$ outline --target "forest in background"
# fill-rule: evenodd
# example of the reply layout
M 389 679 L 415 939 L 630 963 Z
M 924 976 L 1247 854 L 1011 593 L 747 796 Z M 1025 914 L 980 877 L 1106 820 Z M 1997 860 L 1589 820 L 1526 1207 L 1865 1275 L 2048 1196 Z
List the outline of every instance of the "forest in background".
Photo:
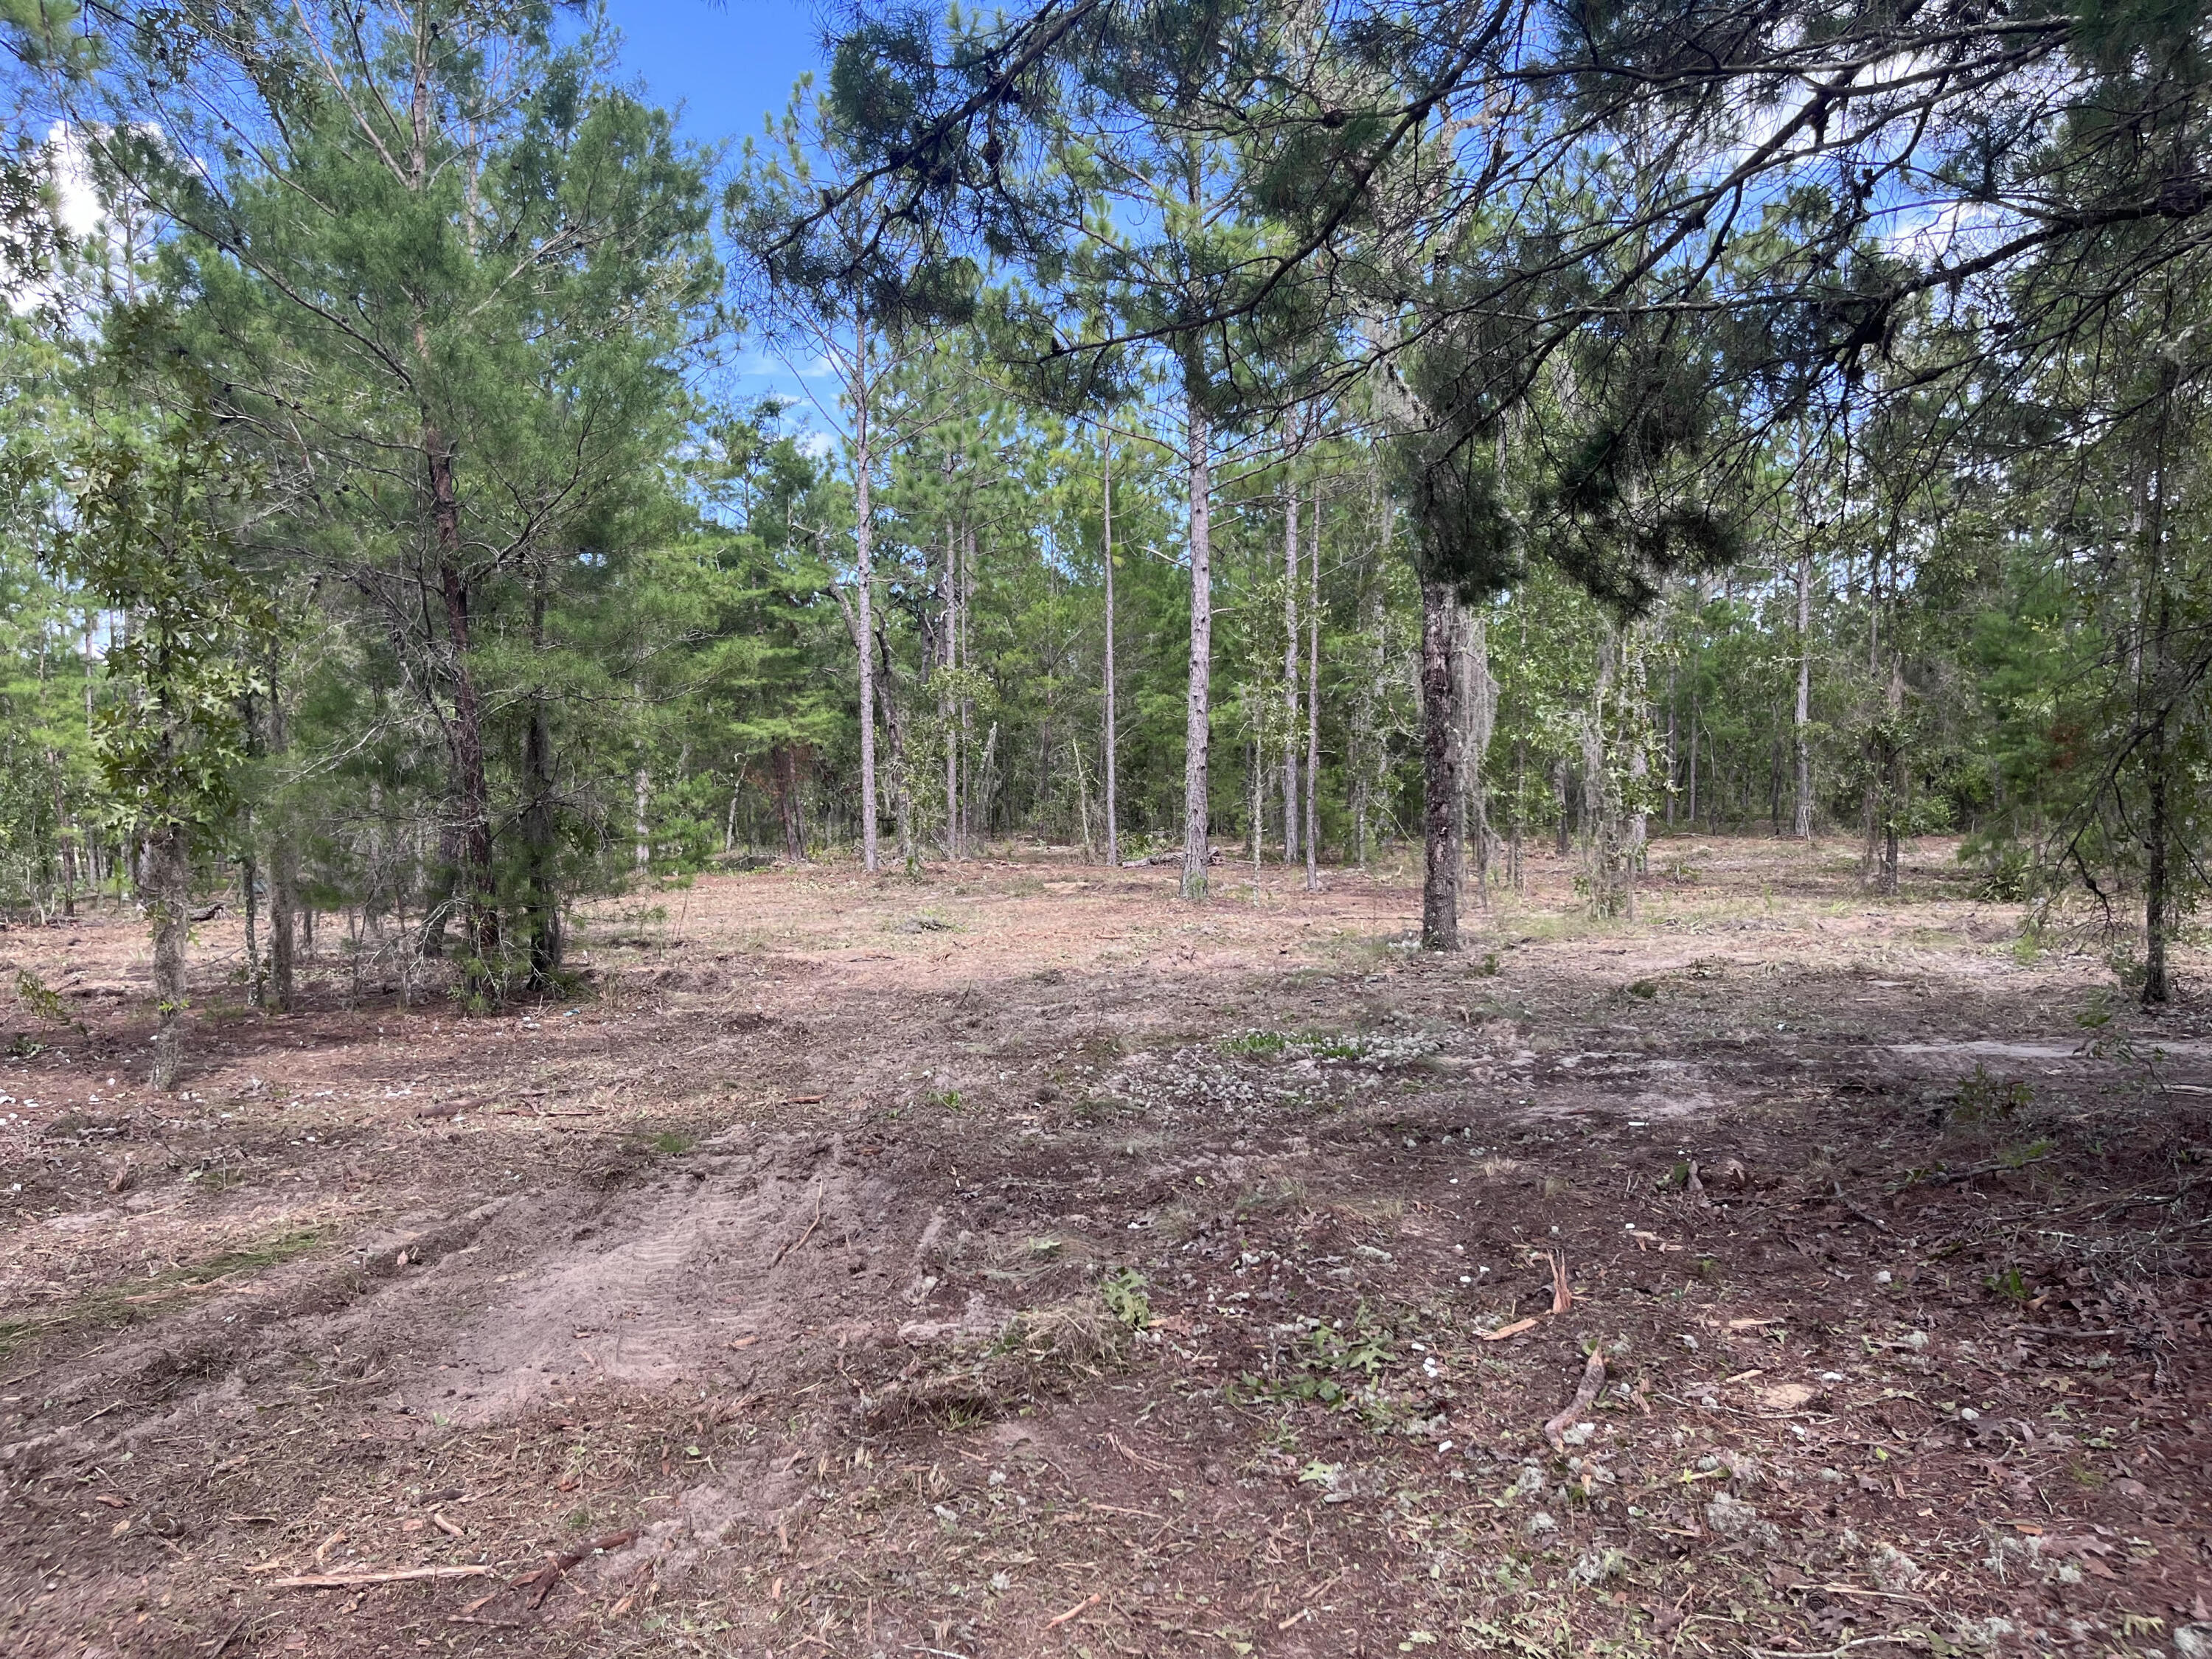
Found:
M 1895 891 L 1901 838 L 1953 832 L 1988 890 L 2090 942 L 2148 1003 L 2173 994 L 2165 957 L 2204 891 L 2212 570 L 2208 545 L 2203 22 L 2184 9 L 1614 7 L 1050 4 L 1012 19 L 877 11 L 834 24 L 822 77 L 752 142 L 704 151 L 614 71 L 608 17 L 540 3 L 83 8 L 9 0 L 0 702 L 0 904 L 27 918 L 132 901 L 150 918 L 163 1028 L 156 1075 L 173 1073 L 190 915 L 221 901 L 248 918 L 248 994 L 289 1006 L 301 957 L 336 943 L 363 975 L 478 1006 L 568 989 L 565 920 L 578 900 L 733 859 L 846 859 L 910 869 L 1029 836 L 1108 860 L 1176 857 L 1194 899 L 1218 856 L 1321 866 L 1424 848 L 1426 943 L 1455 948 L 1459 907 L 1515 882 L 1528 842 L 1579 848 L 1591 908 L 1626 913 L 1653 836 L 1669 827 L 1848 838 L 1874 891 Z M 738 354 L 766 349 L 820 392 L 819 407 L 729 396 Z

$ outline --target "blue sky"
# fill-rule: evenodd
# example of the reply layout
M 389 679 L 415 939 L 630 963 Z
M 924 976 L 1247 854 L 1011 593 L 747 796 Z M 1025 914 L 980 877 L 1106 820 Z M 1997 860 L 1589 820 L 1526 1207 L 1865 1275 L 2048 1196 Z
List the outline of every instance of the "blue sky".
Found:
M 822 16 L 809 0 L 610 0 L 611 16 L 623 35 L 623 63 L 654 102 L 681 111 L 681 131 L 697 142 L 741 140 L 760 134 L 764 114 L 782 112 L 797 77 L 821 65 Z M 774 391 L 796 399 L 802 390 L 791 376 L 766 359 L 749 343 L 732 391 L 743 397 Z M 798 410 L 809 425 L 823 425 L 819 417 Z
M 683 106 L 685 135 L 702 141 L 757 134 L 764 112 L 782 111 L 795 79 L 820 64 L 821 21 L 808 0 L 727 0 L 719 6 L 708 0 L 611 0 L 610 15 L 624 36 L 623 61 L 658 103 Z

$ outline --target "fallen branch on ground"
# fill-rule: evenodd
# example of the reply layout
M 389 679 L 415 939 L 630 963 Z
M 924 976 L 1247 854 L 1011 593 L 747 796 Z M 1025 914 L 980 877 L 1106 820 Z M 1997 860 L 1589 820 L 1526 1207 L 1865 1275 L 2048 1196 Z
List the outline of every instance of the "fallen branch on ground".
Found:
M 1555 1450 L 1564 1450 L 1564 1433 L 1581 1413 L 1594 1404 L 1604 1383 L 1606 1369 L 1601 1349 L 1593 1349 L 1586 1362 L 1580 1382 L 1572 1399 L 1563 1410 L 1543 1425 L 1544 1437 Z
M 1094 1592 L 1081 1602 L 1053 1618 L 1048 1621 L 1048 1628 L 1055 1627 L 1073 1619 L 1102 1600 L 1101 1593 Z
M 591 1555 L 619 1548 L 635 1540 L 638 1534 L 634 1528 L 591 1540 L 580 1548 L 559 1554 L 548 1551 L 544 1565 L 469 1604 L 463 1611 L 474 1614 L 504 1591 L 534 1587 L 537 1592 L 530 1604 L 540 1607 L 564 1574 Z
M 272 1587 L 332 1589 L 415 1581 L 489 1576 L 495 1569 L 480 1565 L 430 1566 L 392 1571 L 306 1575 L 276 1578 L 270 1581 Z

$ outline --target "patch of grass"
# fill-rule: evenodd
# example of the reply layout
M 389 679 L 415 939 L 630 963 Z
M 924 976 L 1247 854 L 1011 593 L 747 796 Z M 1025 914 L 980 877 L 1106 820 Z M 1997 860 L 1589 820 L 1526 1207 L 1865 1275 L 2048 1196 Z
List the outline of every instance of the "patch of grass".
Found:
M 1262 1182 L 1239 1194 L 1235 1203 L 1235 1212 L 1239 1219 L 1249 1215 L 1285 1212 L 1303 1208 L 1307 1200 L 1307 1186 L 1303 1181 L 1293 1178 L 1283 1178 Z
M 1376 1048 L 1373 1041 L 1357 1034 L 1309 1030 L 1299 1031 L 1252 1030 L 1231 1036 L 1221 1042 L 1224 1051 L 1231 1054 L 1254 1057 L 1353 1060 L 1367 1057 Z
M 1157 1225 L 1162 1236 L 1176 1243 L 1186 1243 L 1203 1233 L 1206 1227 L 1206 1217 L 1198 1207 L 1188 1202 L 1179 1202 L 1169 1206 L 1161 1212 Z
M 170 1269 L 150 1279 L 100 1287 L 52 1314 L 0 1322 L 0 1358 L 23 1343 L 72 1326 L 119 1327 L 163 1313 L 192 1294 L 235 1275 L 264 1270 L 301 1255 L 328 1239 L 335 1230 L 326 1224 L 290 1230 Z
M 928 1091 L 921 1097 L 923 1103 L 936 1106 L 950 1113 L 957 1114 L 963 1109 L 963 1097 L 958 1089 L 948 1089 Z

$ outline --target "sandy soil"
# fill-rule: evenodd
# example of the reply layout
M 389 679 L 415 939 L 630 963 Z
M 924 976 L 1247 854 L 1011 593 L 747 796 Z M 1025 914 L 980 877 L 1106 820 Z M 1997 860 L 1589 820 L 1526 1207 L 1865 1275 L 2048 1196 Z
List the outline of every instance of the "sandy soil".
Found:
M 234 921 L 199 929 L 191 1075 L 175 1097 L 146 1090 L 146 944 L 131 917 L 0 931 L 0 967 L 56 991 L 64 1024 L 14 999 L 0 1084 L 0 1646 L 22 1655 L 705 1654 L 801 1656 L 2013 1653 L 2212 1655 L 2212 1442 L 2205 1347 L 2212 1023 L 2201 1000 L 2152 1023 L 2125 1006 L 2094 953 L 2025 949 L 2011 908 L 1973 900 L 1945 844 L 1918 847 L 1902 900 L 1869 900 L 1846 849 L 1678 838 L 1658 842 L 1636 922 L 1582 919 L 1566 862 L 1534 860 L 1530 892 L 1474 919 L 1466 957 L 1440 963 L 1409 950 L 1410 876 L 1223 869 L 1212 902 L 1179 906 L 1170 870 L 1100 871 L 1043 851 L 870 881 L 848 867 L 723 875 L 601 906 L 584 920 L 590 996 L 479 1018 L 355 974 L 331 918 L 302 1011 L 276 1017 L 246 1006 Z

